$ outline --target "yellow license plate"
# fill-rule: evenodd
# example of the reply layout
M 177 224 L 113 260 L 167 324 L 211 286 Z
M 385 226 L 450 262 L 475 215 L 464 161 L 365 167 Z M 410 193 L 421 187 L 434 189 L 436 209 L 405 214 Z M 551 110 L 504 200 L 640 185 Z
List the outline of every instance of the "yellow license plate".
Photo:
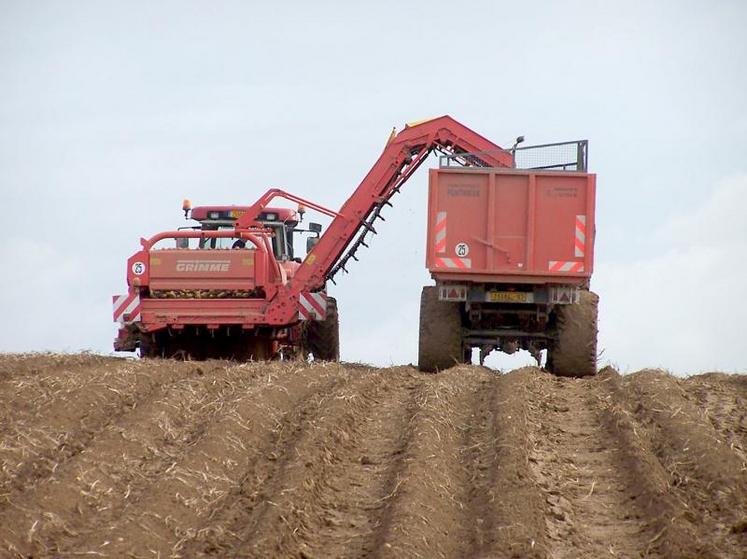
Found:
M 488 301 L 493 302 L 506 302 L 523 303 L 528 301 L 528 293 L 524 292 L 488 292 Z

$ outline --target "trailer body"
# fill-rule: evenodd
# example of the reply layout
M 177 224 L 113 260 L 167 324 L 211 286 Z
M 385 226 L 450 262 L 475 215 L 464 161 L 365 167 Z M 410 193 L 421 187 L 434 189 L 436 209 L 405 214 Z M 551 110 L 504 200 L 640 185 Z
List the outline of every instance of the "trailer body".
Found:
M 429 170 L 428 224 L 426 266 L 435 279 L 501 283 L 558 283 L 580 285 L 589 280 L 593 271 L 595 200 L 595 174 L 555 171 L 526 171 L 511 169 L 438 168 Z

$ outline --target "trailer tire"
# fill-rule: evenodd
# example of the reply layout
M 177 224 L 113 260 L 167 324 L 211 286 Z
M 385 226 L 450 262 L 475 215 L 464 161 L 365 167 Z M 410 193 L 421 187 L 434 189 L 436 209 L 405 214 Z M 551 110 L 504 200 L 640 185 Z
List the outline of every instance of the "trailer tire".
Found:
M 462 346 L 462 322 L 459 302 L 439 301 L 437 286 L 424 286 L 421 294 L 418 368 L 425 372 L 435 372 L 449 368 L 457 364 L 465 362 L 465 352 Z
M 339 317 L 335 298 L 328 297 L 327 302 L 327 314 L 325 320 L 321 321 L 308 321 L 305 330 L 304 341 L 303 345 L 304 353 L 311 353 L 315 360 L 330 361 L 339 361 Z
M 578 304 L 564 305 L 558 305 L 555 310 L 556 320 L 556 330 L 551 346 L 548 350 L 547 370 L 558 376 L 571 377 L 581 377 L 592 376 L 596 374 L 597 350 L 597 335 L 598 295 L 590 291 L 582 290 Z

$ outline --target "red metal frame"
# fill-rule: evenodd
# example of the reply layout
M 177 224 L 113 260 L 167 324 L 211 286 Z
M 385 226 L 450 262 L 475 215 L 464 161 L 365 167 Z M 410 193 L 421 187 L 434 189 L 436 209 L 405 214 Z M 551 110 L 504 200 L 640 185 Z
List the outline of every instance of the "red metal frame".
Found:
M 277 197 L 286 199 L 317 211 L 333 218 L 341 217 L 340 214 L 323 206 L 277 188 L 272 188 L 266 192 L 241 216 L 236 220 L 235 227 L 240 230 L 249 227 L 262 226 L 256 219 L 262 211 L 268 209 L 268 204 Z
M 147 239 L 141 238 L 140 242 L 144 250 L 150 250 L 159 240 L 174 238 L 241 238 L 249 240 L 256 246 L 259 251 L 267 252 L 266 241 L 266 235 L 262 235 L 262 232 L 240 231 L 229 229 L 221 230 L 180 230 L 161 232 Z M 260 241 L 260 236 L 264 239 Z

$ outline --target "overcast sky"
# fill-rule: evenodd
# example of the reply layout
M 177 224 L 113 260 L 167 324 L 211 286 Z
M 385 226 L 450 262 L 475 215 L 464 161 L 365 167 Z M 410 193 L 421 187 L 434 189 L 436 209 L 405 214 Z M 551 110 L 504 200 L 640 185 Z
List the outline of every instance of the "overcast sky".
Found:
M 0 247 L 0 351 L 59 350 L 109 352 L 116 329 L 111 322 L 111 295 L 125 291 L 125 262 L 142 237 L 183 224 L 180 201 L 187 196 L 196 204 L 251 203 L 268 187 L 280 187 L 335 208 L 353 191 L 379 154 L 393 125 L 447 113 L 501 145 L 523 133 L 529 144 L 586 137 L 590 140 L 590 168 L 598 174 L 596 270 L 592 288 L 601 295 L 600 344 L 602 359 L 626 372 L 653 365 L 684 374 L 707 370 L 746 371 L 747 263 L 747 2 L 420 2 L 187 2 L 35 2 L 0 0 L 0 190 L 6 232 Z M 427 174 L 423 167 L 407 184 L 371 247 L 332 290 L 341 308 L 342 359 L 386 365 L 416 361 L 419 292 L 430 280 L 424 268 Z M 530 361 L 525 354 L 492 358 L 491 365 L 504 368 Z

